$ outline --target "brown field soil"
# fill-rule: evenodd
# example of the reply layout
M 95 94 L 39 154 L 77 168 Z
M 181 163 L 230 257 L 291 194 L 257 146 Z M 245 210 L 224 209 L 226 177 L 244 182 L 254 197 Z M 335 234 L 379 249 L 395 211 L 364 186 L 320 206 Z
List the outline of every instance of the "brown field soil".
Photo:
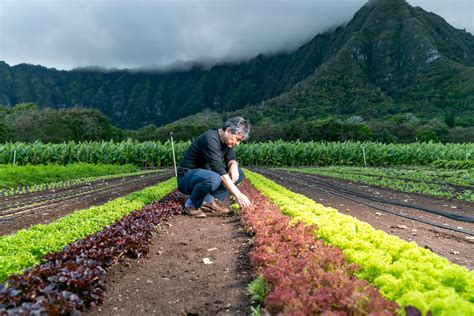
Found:
M 414 241 L 420 246 L 429 249 L 439 255 L 447 258 L 452 262 L 466 267 L 471 270 L 474 268 L 474 240 L 467 234 L 449 230 L 384 212 L 373 207 L 382 208 L 400 214 L 433 222 L 442 225 L 474 232 L 474 223 L 458 221 L 434 214 L 415 209 L 370 201 L 354 196 L 338 196 L 334 194 L 334 186 L 355 191 L 355 192 L 396 201 L 403 201 L 417 206 L 421 206 L 461 215 L 474 216 L 474 203 L 454 200 L 444 200 L 419 194 L 412 194 L 370 186 L 353 182 L 315 175 L 304 174 L 273 169 L 256 169 L 254 170 L 292 191 L 304 195 L 325 206 L 332 207 L 343 213 L 354 217 L 390 234 L 395 235 L 409 242 Z M 330 186 L 324 185 L 321 181 L 329 184 Z M 357 201 L 349 200 L 348 197 Z
M 77 210 L 86 209 L 92 206 L 103 204 L 113 199 L 126 195 L 130 193 L 158 183 L 168 179 L 172 176 L 172 172 L 168 171 L 155 174 L 151 174 L 134 176 L 98 181 L 79 185 L 69 188 L 52 191 L 44 191 L 21 195 L 15 198 L 0 198 L 0 206 L 5 209 L 0 215 L 10 212 L 5 208 L 11 204 L 21 205 L 18 212 L 25 212 L 12 218 L 5 220 L 0 220 L 0 235 L 5 235 L 38 224 L 46 224 L 64 216 Z
M 106 277 L 107 292 L 105 302 L 89 311 L 88 315 L 234 315 L 248 315 L 250 310 L 249 299 L 246 294 L 246 287 L 251 281 L 250 263 L 248 257 L 250 242 L 240 225 L 240 217 L 235 216 L 195 218 L 179 215 L 174 217 L 168 222 L 158 226 L 158 233 L 153 238 L 149 255 L 139 260 L 127 259 L 110 270 Z M 205 264 L 206 257 L 211 263 Z

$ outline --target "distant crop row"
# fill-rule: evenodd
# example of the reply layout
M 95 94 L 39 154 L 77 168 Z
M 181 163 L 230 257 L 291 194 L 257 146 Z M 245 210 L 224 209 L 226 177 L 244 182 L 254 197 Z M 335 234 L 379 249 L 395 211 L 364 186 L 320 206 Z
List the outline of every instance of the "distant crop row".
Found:
M 462 170 L 432 170 L 422 167 L 418 167 L 414 169 L 390 168 L 370 168 L 337 166 L 332 167 L 310 168 L 282 168 L 285 170 L 314 174 L 347 180 L 381 187 L 394 189 L 399 191 L 421 193 L 438 197 L 463 200 L 474 202 L 474 195 L 472 183 L 474 183 L 474 169 Z
M 474 166 L 474 144 L 450 144 L 428 143 L 396 144 L 386 144 L 371 142 L 292 142 L 276 141 L 274 142 L 244 144 L 236 148 L 241 164 L 249 166 L 318 166 L 338 165 L 359 166 L 369 165 L 374 166 L 403 165 L 425 165 L 455 162 L 455 166 Z M 30 164 L 45 164 L 49 163 L 66 164 L 79 162 L 113 164 L 133 164 L 137 166 L 167 167 L 173 165 L 171 143 L 149 142 L 137 142 L 129 140 L 121 142 L 93 142 L 52 144 L 34 143 L 9 143 L 0 145 L 0 164 L 16 163 L 21 165 Z M 189 142 L 175 143 L 176 156 L 179 161 L 189 146 Z
M 32 186 L 40 184 L 53 183 L 69 180 L 110 175 L 126 174 L 139 171 L 137 167 L 131 164 L 121 165 L 90 164 L 86 163 L 76 163 L 65 166 L 61 165 L 28 165 L 24 166 L 14 165 L 0 165 L 0 189 L 14 188 Z
M 153 170 L 143 170 L 135 172 L 131 172 L 118 174 L 113 174 L 101 176 L 74 179 L 55 182 L 32 184 L 34 185 L 21 186 L 4 189 L 0 189 L 0 197 L 9 197 L 18 196 L 23 194 L 32 193 L 40 191 L 50 190 L 65 189 L 73 187 L 78 185 L 85 184 L 89 184 L 92 182 L 109 180 L 122 178 L 126 177 L 143 176 L 150 174 L 155 174 L 164 170 Z M 107 184 L 107 187 L 110 188 L 111 186 Z
M 316 170 L 326 171 L 329 174 L 341 174 L 362 175 L 374 177 L 381 177 L 393 179 L 410 180 L 421 182 L 426 182 L 447 184 L 459 186 L 464 186 L 468 187 L 474 184 L 474 168 L 466 170 L 448 170 L 424 167 L 408 168 L 398 167 L 394 168 L 360 167 L 335 166 L 333 167 L 329 167 L 313 169 L 309 169 L 309 173 Z M 293 170 L 300 170 L 306 172 L 308 169 L 300 168 L 296 168 Z

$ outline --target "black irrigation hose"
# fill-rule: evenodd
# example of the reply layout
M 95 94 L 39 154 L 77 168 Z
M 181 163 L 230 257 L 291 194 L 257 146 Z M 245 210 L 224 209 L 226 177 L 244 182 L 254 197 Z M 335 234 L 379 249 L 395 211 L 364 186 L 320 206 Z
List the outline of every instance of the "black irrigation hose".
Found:
M 311 178 L 313 182 L 314 181 L 324 185 L 328 186 L 337 190 L 346 192 L 346 193 L 377 202 L 410 208 L 411 208 L 431 213 L 449 218 L 454 220 L 459 221 L 474 223 L 474 217 L 467 216 L 455 214 L 449 212 L 443 211 L 421 206 L 416 206 L 408 203 L 390 200 L 383 198 L 376 197 L 365 194 L 349 189 L 338 186 L 330 183 L 321 179 L 316 178 L 312 175 L 301 173 L 297 176 L 303 176 Z M 295 175 L 295 172 L 290 174 Z
M 321 179 L 317 179 L 310 175 L 303 175 L 309 177 L 314 181 L 318 182 L 342 191 L 367 199 L 377 202 L 381 202 L 383 203 L 415 209 L 431 213 L 449 218 L 454 220 L 466 222 L 474 223 L 474 217 L 467 216 L 455 214 L 448 212 L 421 206 L 416 206 L 408 203 L 390 200 L 383 198 L 376 197 L 368 195 L 349 189 L 343 188 L 339 186 L 329 183 Z
M 363 173 L 344 171 L 345 174 L 350 174 L 358 176 L 376 177 L 379 178 L 393 179 L 418 183 L 442 184 L 446 186 L 450 187 L 454 189 L 474 189 L 474 185 L 462 185 L 458 184 L 446 183 L 441 181 L 431 180 L 423 180 L 407 178 L 402 177 L 390 176 L 386 176 L 374 174 L 367 173 L 367 174 Z
M 294 181 L 300 185 L 302 185 L 314 190 L 321 191 L 321 192 L 333 194 L 352 201 L 381 211 L 387 213 L 397 216 L 420 222 L 433 226 L 441 228 L 466 234 L 474 237 L 474 232 L 464 230 L 452 227 L 447 225 L 443 225 L 433 222 L 419 218 L 401 214 L 396 212 L 394 212 L 378 207 L 356 200 L 343 194 L 338 193 L 333 191 L 322 189 L 300 182 L 295 178 Z M 265 171 L 259 170 L 258 173 L 266 173 Z
M 430 221 L 415 217 L 414 217 L 391 211 L 375 206 L 368 204 L 339 193 L 322 189 L 317 189 L 316 187 L 302 183 L 298 184 L 327 193 L 330 193 L 344 198 L 360 204 L 365 205 L 374 209 L 379 210 L 383 212 L 398 216 L 427 224 L 445 229 L 458 232 L 464 233 L 468 235 L 474 236 L 474 232 L 464 230 L 452 227 L 448 225 L 443 225 Z

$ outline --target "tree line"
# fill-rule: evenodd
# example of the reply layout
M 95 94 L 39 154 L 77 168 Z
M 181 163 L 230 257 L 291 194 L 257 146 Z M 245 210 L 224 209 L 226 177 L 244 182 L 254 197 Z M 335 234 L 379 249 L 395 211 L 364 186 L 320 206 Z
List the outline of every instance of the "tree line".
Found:
M 33 103 L 23 103 L 14 107 L 0 106 L 0 143 L 11 142 L 29 142 L 40 141 L 46 143 L 59 143 L 67 141 L 91 141 L 110 140 L 119 141 L 129 139 L 140 141 L 167 141 L 172 133 L 175 140 L 191 140 L 210 128 L 222 127 L 229 114 L 205 111 L 160 127 L 150 124 L 135 130 L 121 129 L 113 126 L 107 117 L 98 110 L 77 107 L 64 109 L 41 108 Z M 289 140 L 312 141 L 379 141 L 385 143 L 408 143 L 418 141 L 431 141 L 447 143 L 461 143 L 474 142 L 474 126 L 456 118 L 452 113 L 442 118 L 438 117 L 429 119 L 418 117 L 411 113 L 399 113 L 394 115 L 388 115 L 380 119 L 365 120 L 359 116 L 329 116 L 318 119 L 307 119 L 301 116 L 291 120 L 276 122 L 268 119 L 248 117 L 253 124 L 250 141 Z

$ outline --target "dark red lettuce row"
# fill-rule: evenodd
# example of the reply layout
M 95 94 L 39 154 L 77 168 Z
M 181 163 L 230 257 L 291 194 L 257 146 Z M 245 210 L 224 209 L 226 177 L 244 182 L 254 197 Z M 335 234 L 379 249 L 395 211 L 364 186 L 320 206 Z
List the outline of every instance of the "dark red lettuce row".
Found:
M 294 223 L 280 212 L 276 206 L 272 204 L 248 183 L 244 183 L 241 189 L 252 201 L 253 207 L 241 209 L 243 223 L 255 233 L 254 240 L 254 245 L 250 253 L 250 259 L 256 273 L 266 280 L 268 292 L 264 301 L 265 308 L 272 314 L 295 315 L 312 315 L 324 313 L 332 315 L 395 315 L 398 305 L 383 298 L 378 290 L 365 281 L 357 279 L 354 274 L 358 267 L 347 262 L 341 250 L 335 247 L 330 246 L 315 238 L 314 231 L 318 227 L 300 222 Z
M 177 192 L 173 192 L 161 200 L 138 211 L 133 212 L 114 224 L 101 231 L 69 245 L 60 252 L 44 256 L 46 262 L 27 270 L 23 274 L 11 276 L 5 283 L 0 285 L 0 315 L 11 315 L 46 314 L 51 315 L 68 314 L 73 315 L 103 301 L 105 290 L 104 277 L 107 269 L 115 264 L 124 256 L 136 258 L 146 255 L 149 250 L 151 238 L 157 224 L 182 211 L 184 196 Z

